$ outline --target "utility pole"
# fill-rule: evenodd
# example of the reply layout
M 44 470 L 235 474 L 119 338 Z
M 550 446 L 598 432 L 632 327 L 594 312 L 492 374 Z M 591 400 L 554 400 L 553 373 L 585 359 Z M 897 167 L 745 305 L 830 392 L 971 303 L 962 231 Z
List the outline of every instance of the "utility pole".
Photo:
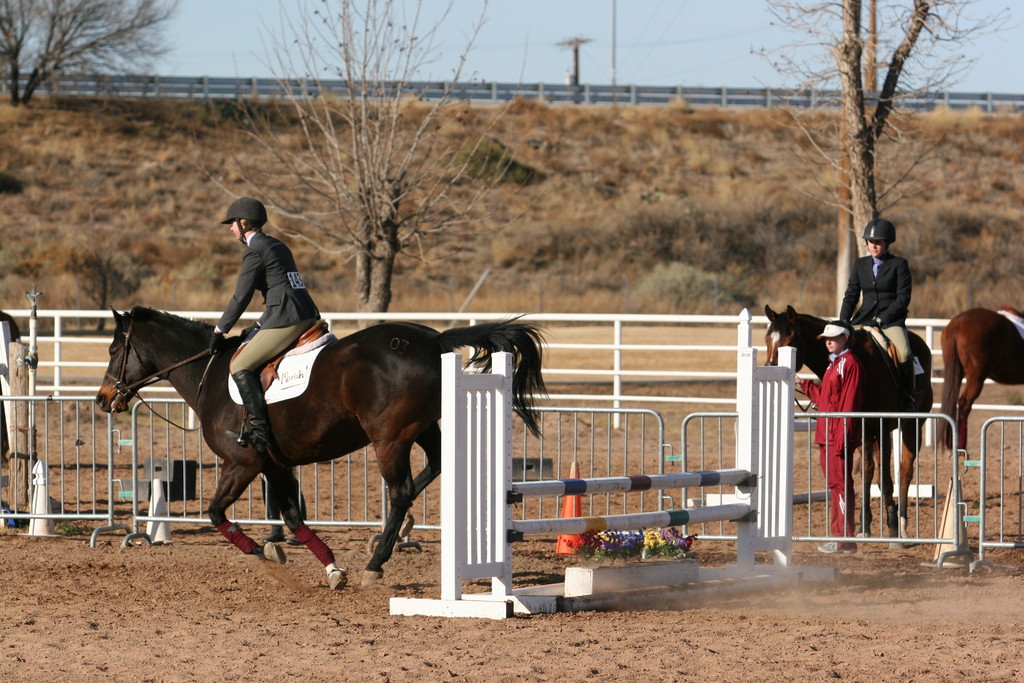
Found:
M 616 84 L 616 22 L 617 24 L 616 0 L 612 0 L 611 35 L 611 85 L 614 91 Z
M 876 19 L 877 13 L 876 0 L 869 0 L 869 20 L 868 35 L 866 43 L 866 54 L 865 61 L 866 65 L 864 83 L 865 90 L 869 92 L 877 92 L 877 26 Z
M 571 85 L 576 86 L 580 85 L 579 52 L 580 45 L 592 42 L 592 39 L 581 37 L 575 37 L 564 40 L 557 44 L 560 47 L 572 49 L 573 53 L 573 66 L 571 80 Z

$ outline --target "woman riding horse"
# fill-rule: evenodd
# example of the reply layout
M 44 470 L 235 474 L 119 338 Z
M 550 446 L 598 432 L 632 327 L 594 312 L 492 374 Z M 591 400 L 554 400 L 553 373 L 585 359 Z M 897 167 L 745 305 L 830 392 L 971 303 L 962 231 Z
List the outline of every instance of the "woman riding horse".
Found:
M 263 204 L 255 199 L 243 197 L 232 202 L 222 223 L 229 226 L 234 237 L 246 247 L 242 259 L 242 270 L 233 296 L 211 335 L 210 352 L 215 353 L 224 347 L 225 337 L 243 313 L 257 290 L 263 294 L 265 311 L 256 324 L 243 335 L 247 340 L 246 346 L 230 361 L 230 371 L 247 412 L 250 430 L 239 430 L 238 441 L 265 450 L 272 442 L 263 388 L 258 374 L 262 366 L 286 349 L 319 320 L 319 312 L 302 279 L 290 250 L 284 243 L 263 233 L 262 229 L 267 220 L 267 213 Z
M 382 323 L 324 345 L 311 368 L 308 385 L 302 395 L 270 404 L 267 412 L 275 426 L 273 447 L 268 453 L 240 445 L 229 429 L 242 419 L 241 409 L 228 396 L 229 353 L 239 347 L 239 336 L 226 339 L 224 352 L 211 357 L 208 348 L 212 326 L 141 307 L 115 316 L 115 332 L 109 350 L 110 362 L 95 401 L 106 412 L 123 412 L 140 389 L 158 380 L 168 380 L 199 418 L 206 443 L 222 460 L 216 489 L 206 509 L 212 525 L 243 553 L 283 563 L 284 552 L 272 543 L 262 547 L 227 517 L 227 510 L 262 473 L 289 529 L 325 567 L 331 589 L 344 587 L 348 574 L 335 564 L 333 553 L 304 522 L 293 467 L 331 460 L 372 444 L 389 499 L 385 527 L 363 574 L 363 584 L 372 584 L 383 576 L 383 565 L 390 557 L 413 500 L 439 475 L 441 467 L 441 355 L 468 346 L 476 350 L 469 362 L 488 369 L 492 352 L 513 353 L 512 404 L 529 431 L 540 432 L 533 408 L 535 397 L 543 394 L 541 336 L 535 327 L 522 321 L 500 321 L 438 331 L 413 323 Z M 427 464 L 414 475 L 409 454 L 415 443 L 423 449 Z
M 895 417 L 869 420 L 864 423 L 863 454 L 864 479 L 869 482 L 874 478 L 875 452 L 879 455 L 879 481 L 884 502 L 889 537 L 906 536 L 908 491 L 914 472 L 914 464 L 921 446 L 923 421 L 915 419 L 911 425 L 902 420 L 902 455 L 900 461 L 899 504 L 894 499 L 891 467 L 891 434 L 901 421 Z M 788 305 L 784 313 L 777 313 L 766 305 L 765 312 L 770 322 L 765 338 L 768 365 L 775 364 L 779 346 L 791 346 L 797 349 L 797 367 L 806 366 L 821 379 L 829 363 L 826 345 L 816 337 L 821 334 L 827 323 L 824 319 L 797 311 Z M 851 339 L 851 348 L 860 358 L 864 372 L 864 399 L 862 410 L 866 412 L 896 413 L 901 408 L 889 357 L 885 356 L 864 330 L 857 329 Z M 917 334 L 911 334 L 911 347 L 921 362 L 926 374 L 931 374 L 931 357 L 927 345 Z M 929 412 L 932 404 L 932 390 L 929 382 L 917 396 L 917 412 Z M 862 505 L 862 531 L 869 533 L 872 520 L 871 505 Z
M 900 365 L 900 382 L 903 394 L 902 406 L 905 411 L 915 411 L 915 379 L 913 358 L 906 326 L 912 290 L 912 278 L 908 261 L 889 252 L 889 248 L 896 238 L 896 229 L 893 223 L 883 218 L 874 218 L 866 225 L 863 234 L 869 255 L 859 258 L 854 262 L 841 308 L 840 319 L 854 325 L 877 327 L 895 347 Z M 857 302 L 861 299 L 861 308 L 854 313 Z

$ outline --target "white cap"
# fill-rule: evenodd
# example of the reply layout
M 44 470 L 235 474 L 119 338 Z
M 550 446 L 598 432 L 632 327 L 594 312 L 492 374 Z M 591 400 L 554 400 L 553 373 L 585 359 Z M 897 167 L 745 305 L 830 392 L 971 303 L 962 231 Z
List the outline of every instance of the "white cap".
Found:
M 851 332 L 843 326 L 836 324 L 827 324 L 821 334 L 816 338 L 823 339 L 833 338 L 841 336 L 848 336 Z

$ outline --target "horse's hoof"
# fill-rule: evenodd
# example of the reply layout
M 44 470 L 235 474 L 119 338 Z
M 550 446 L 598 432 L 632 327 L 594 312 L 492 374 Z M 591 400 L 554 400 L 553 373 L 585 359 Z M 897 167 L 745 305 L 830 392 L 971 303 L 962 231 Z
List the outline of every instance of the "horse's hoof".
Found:
M 401 528 L 398 534 L 400 538 L 405 538 L 409 536 L 415 525 L 415 520 L 412 514 L 408 513 Z
M 337 568 L 328 572 L 328 583 L 331 590 L 342 590 L 347 584 L 347 573 L 344 569 Z
M 285 554 L 281 548 L 275 544 L 271 543 L 268 543 L 262 547 L 263 553 L 263 559 L 270 562 L 284 565 L 286 562 L 286 558 Z
M 375 585 L 383 576 L 383 571 L 375 571 L 365 570 L 362 578 L 361 585 L 364 587 Z

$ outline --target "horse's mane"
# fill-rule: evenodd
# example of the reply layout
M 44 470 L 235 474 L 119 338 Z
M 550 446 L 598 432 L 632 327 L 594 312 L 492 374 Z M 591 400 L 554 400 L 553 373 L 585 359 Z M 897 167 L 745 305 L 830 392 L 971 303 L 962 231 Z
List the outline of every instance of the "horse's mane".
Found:
M 186 319 L 170 313 L 142 306 L 135 306 L 126 314 L 139 322 L 150 322 L 178 327 L 193 332 L 208 335 L 214 327 L 207 322 Z

